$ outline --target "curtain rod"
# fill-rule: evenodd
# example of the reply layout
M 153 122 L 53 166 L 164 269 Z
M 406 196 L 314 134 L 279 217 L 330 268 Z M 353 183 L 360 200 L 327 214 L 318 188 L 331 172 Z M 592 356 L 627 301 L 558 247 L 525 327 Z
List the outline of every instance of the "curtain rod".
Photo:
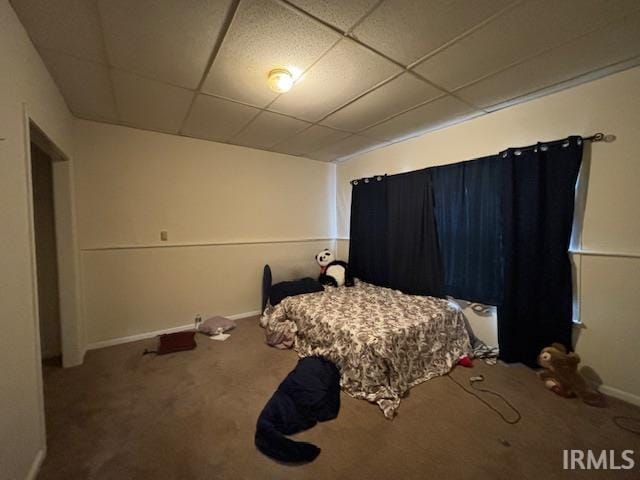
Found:
M 589 141 L 593 143 L 598 142 L 605 142 L 610 143 L 616 139 L 615 135 L 609 134 L 605 134 L 601 132 L 598 132 L 594 134 L 586 137 L 580 137 L 584 141 Z M 383 174 L 381 175 L 375 175 L 368 177 L 364 177 L 352 180 L 349 182 L 353 185 L 356 185 L 363 180 L 366 184 L 372 179 L 379 181 L 383 178 L 387 176 L 387 174 Z M 556 141 L 542 142 L 538 142 L 541 143 L 551 144 L 565 140 L 554 140 Z M 522 147 L 517 150 L 523 150 L 529 147 Z M 535 145 L 532 145 L 531 148 L 535 147 Z
M 605 134 L 601 132 L 599 132 L 587 137 L 583 137 L 583 140 L 586 141 L 596 142 L 605 141 L 606 137 L 610 137 L 610 135 L 605 136 Z

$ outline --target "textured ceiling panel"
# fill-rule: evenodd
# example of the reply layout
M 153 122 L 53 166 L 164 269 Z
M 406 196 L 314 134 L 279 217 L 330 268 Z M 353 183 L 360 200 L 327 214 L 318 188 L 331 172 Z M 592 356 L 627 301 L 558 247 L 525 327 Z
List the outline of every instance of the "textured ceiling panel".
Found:
M 261 111 L 257 109 L 244 105 L 205 95 L 200 94 L 196 99 L 189 115 L 182 129 L 181 133 L 191 136 L 216 141 L 228 141 L 236 134 L 252 119 Z
M 297 134 L 293 137 L 275 146 L 273 150 L 294 155 L 304 155 L 332 145 L 345 138 L 352 136 L 349 133 L 325 127 L 319 125 L 315 125 Z
M 624 21 L 600 29 L 559 48 L 553 50 L 489 77 L 457 92 L 459 96 L 480 107 L 489 107 L 574 78 L 579 76 L 635 57 L 640 55 L 640 13 L 626 17 Z
M 38 46 L 76 56 L 80 58 L 102 63 L 106 63 L 102 34 L 96 0 L 13 0 L 11 2 L 34 43 Z
M 355 36 L 362 41 L 388 56 L 405 65 L 410 64 L 491 16 L 510 4 L 514 0 L 429 0 L 387 0 L 354 29 Z
M 640 64 L 640 0 L 192 0 L 10 0 L 73 113 L 81 117 L 328 160 L 339 159 L 426 131 L 463 121 L 478 115 Z M 278 95 L 267 86 L 268 71 L 280 67 L 289 67 L 298 80 L 289 93 Z M 409 73 L 401 65 L 414 67 Z
M 116 102 L 121 121 L 127 124 L 142 128 L 166 132 L 177 133 L 186 115 L 194 94 L 189 90 L 165 84 L 122 71 L 112 70 L 111 75 L 113 81 L 116 98 Z
M 391 116 L 444 94 L 445 93 L 408 73 L 405 73 L 388 83 L 364 96 L 342 109 L 328 117 L 321 123 L 329 126 L 355 132 L 362 130 Z
M 310 125 L 309 123 L 298 120 L 271 112 L 262 112 L 259 116 L 244 129 L 240 134 L 233 138 L 233 143 L 260 148 L 269 148 L 276 144 L 281 142 L 286 139 L 293 136 L 298 132 Z
M 482 113 L 472 109 L 462 102 L 451 96 L 446 96 L 441 98 L 393 118 L 390 120 L 366 130 L 364 134 L 373 138 L 388 140 L 393 140 L 404 137 L 410 132 L 416 132 L 434 129 L 447 124 L 476 116 Z
M 371 10 L 380 0 L 291 0 L 291 3 L 301 8 L 312 15 L 338 28 L 343 31 L 348 31 L 357 21 Z
M 294 71 L 304 71 L 339 39 L 338 35 L 310 19 L 272 1 L 266 0 L 245 0 L 241 2 L 233 22 L 203 86 L 205 92 L 261 107 L 265 106 L 277 96 L 267 85 L 267 76 L 269 71 L 275 68 L 285 66 Z
M 400 68 L 348 39 L 343 39 L 304 75 L 286 95 L 281 95 L 269 108 L 273 110 L 311 121 L 316 121 L 378 83 L 400 72 Z
M 99 5 L 104 28 L 107 53 L 113 66 L 142 74 L 161 81 L 188 88 L 195 88 L 201 80 L 230 4 L 230 0 L 199 0 L 186 3 L 182 0 L 101 0 Z
M 108 68 L 103 65 L 78 59 L 74 57 L 41 48 L 40 53 L 47 68 L 55 80 L 70 110 L 75 114 L 84 118 L 114 122 L 118 120 Z
M 640 8 L 640 3 L 636 0 L 567 0 L 552 2 L 548 0 L 536 0 L 521 4 L 485 26 L 428 59 L 416 67 L 415 71 L 446 88 L 452 90 L 509 66 L 516 62 L 589 32 Z M 541 34 L 540 25 L 544 25 L 544 34 Z M 580 15 L 574 14 L 579 10 Z
M 360 152 L 363 152 L 381 146 L 385 143 L 365 136 L 354 135 L 329 146 L 307 155 L 310 158 L 323 161 L 331 161 L 350 155 Z

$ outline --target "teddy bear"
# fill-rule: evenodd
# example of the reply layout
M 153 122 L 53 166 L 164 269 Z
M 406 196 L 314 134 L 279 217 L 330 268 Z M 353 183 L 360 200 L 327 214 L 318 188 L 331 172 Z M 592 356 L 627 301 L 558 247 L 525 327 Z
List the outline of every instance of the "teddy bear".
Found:
M 328 249 L 324 249 L 314 257 L 321 268 L 321 272 L 318 280 L 320 284 L 338 287 L 344 285 L 349 287 L 354 285 L 354 281 L 346 262 L 335 260 L 333 253 Z
M 561 344 L 557 343 L 553 343 L 552 345 L 543 349 L 538 357 L 538 364 L 545 369 L 538 372 L 538 377 L 545 382 L 545 386 L 558 395 L 569 398 L 577 396 L 586 404 L 597 407 L 604 407 L 606 401 L 604 395 L 591 387 L 587 383 L 577 370 L 577 367 L 580 362 L 580 357 L 574 352 L 568 353 L 565 347 Z

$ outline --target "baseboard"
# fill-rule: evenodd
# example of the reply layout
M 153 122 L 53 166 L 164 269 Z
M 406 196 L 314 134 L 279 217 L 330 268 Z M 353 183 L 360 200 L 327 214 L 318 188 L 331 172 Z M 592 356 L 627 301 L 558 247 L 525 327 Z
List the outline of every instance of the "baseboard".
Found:
M 195 324 L 191 323 L 190 324 L 166 329 L 142 333 L 130 336 L 100 341 L 88 344 L 85 351 L 98 349 L 146 339 L 155 337 L 162 334 L 172 333 L 192 329 Z M 258 315 L 262 312 L 259 311 L 252 311 L 231 315 L 225 317 L 236 321 L 237 320 Z
M 38 451 L 26 476 L 24 480 L 35 480 L 37 477 L 41 467 L 46 455 L 46 450 L 43 448 Z
M 262 312 L 258 310 L 254 311 L 239 313 L 241 314 L 229 315 L 225 317 L 233 320 L 236 320 L 250 317 L 258 315 L 260 315 Z
M 640 407 L 640 396 L 606 385 L 600 385 L 598 388 L 601 392 L 612 397 L 622 400 Z

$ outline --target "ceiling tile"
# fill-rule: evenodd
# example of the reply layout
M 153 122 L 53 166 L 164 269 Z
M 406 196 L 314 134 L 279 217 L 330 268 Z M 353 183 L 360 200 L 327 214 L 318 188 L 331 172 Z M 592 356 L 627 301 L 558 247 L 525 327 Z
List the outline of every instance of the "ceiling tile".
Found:
M 591 72 L 632 58 L 640 55 L 640 14 L 636 13 L 627 17 L 624 21 L 611 24 L 562 46 L 477 82 L 456 92 L 462 98 L 483 108 L 488 107 L 573 79 Z
M 186 115 L 194 94 L 191 90 L 172 86 L 115 69 L 111 71 L 118 110 L 122 122 L 134 126 L 147 129 L 173 133 L 177 133 Z
M 456 43 L 431 57 L 416 67 L 416 71 L 430 80 L 450 90 L 456 89 L 506 67 L 520 60 L 566 42 L 623 16 L 640 8 L 640 3 L 636 0 L 565 0 L 561 2 L 554 2 L 552 9 L 549 0 L 537 0 L 523 3 Z M 541 34 L 540 25 L 544 25 L 544 34 Z
M 397 116 L 385 122 L 366 130 L 363 134 L 376 138 L 388 140 L 395 140 L 411 134 L 433 129 L 476 116 L 482 113 L 474 110 L 453 96 L 447 95 L 403 114 Z
M 269 148 L 286 139 L 293 136 L 298 132 L 310 125 L 309 123 L 282 115 L 264 111 L 238 135 L 232 139 L 232 143 L 258 148 Z
M 380 1 L 376 0 L 351 0 L 347 1 L 341 0 L 291 0 L 291 3 L 299 7 L 314 16 L 344 31 L 348 31 L 355 23 L 372 9 Z
M 378 83 L 402 71 L 399 67 L 348 39 L 343 39 L 302 77 L 289 92 L 280 96 L 269 108 L 274 110 L 311 121 L 316 121 Z
M 358 135 L 354 135 L 336 143 L 307 155 L 310 158 L 323 161 L 331 161 L 358 153 L 381 147 L 387 142 L 383 142 L 367 137 Z
M 116 67 L 145 75 L 161 81 L 193 89 L 199 84 L 232 0 L 202 0 L 186 3 L 182 0 L 101 0 L 99 4 L 104 29 L 107 52 L 112 65 Z
M 108 67 L 100 64 L 81 60 L 75 57 L 40 48 L 39 52 L 44 62 L 57 84 L 71 111 L 75 114 L 82 117 L 97 120 L 118 121 L 112 88 L 110 81 Z
M 216 141 L 227 141 L 240 131 L 246 124 L 260 112 L 258 109 L 244 105 L 205 95 L 199 94 L 196 99 L 189 115 L 181 132 L 190 136 Z
M 96 0 L 12 0 L 11 3 L 34 43 L 38 46 L 97 62 L 106 64 L 106 60 L 98 11 Z
M 351 135 L 350 133 L 332 129 L 331 128 L 315 125 L 297 134 L 293 137 L 275 146 L 273 150 L 294 155 L 305 155 L 335 143 Z
M 203 86 L 205 92 L 262 107 L 271 102 L 278 95 L 269 89 L 267 82 L 268 72 L 275 68 L 284 66 L 295 72 L 304 71 L 340 38 L 338 34 L 299 13 L 270 0 L 245 0 L 240 3 L 234 19 Z
M 473 27 L 510 4 L 514 0 L 453 0 L 427 1 L 405 0 L 388 0 L 383 3 L 359 25 L 354 30 L 354 35 L 360 40 L 406 66 Z
M 329 126 L 355 132 L 362 130 L 391 116 L 444 94 L 442 91 L 428 84 L 409 73 L 405 73 L 364 96 L 328 117 L 321 123 Z

